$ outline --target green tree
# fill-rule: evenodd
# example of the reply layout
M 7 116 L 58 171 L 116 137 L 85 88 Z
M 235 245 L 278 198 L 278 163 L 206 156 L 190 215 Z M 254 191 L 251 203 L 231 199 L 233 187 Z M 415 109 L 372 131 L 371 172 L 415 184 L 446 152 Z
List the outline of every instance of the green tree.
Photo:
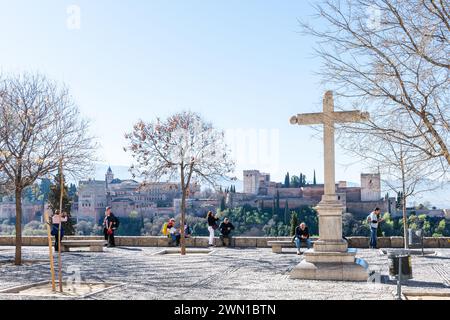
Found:
M 443 219 L 439 222 L 437 229 L 436 227 L 435 232 L 433 235 L 433 237 L 441 237 L 443 236 L 446 229 L 446 221 L 447 220 Z
M 316 171 L 314 170 L 313 185 L 317 185 L 316 175 Z
M 276 206 L 276 215 L 278 216 L 280 213 L 280 197 L 279 192 L 277 189 L 276 200 L 275 204 Z
M 287 199 L 285 202 L 284 215 L 284 222 L 287 226 L 288 223 L 289 215 L 289 207 Z
M 394 218 L 393 221 L 393 229 L 394 235 L 397 235 L 401 234 L 399 219 Z
M 73 200 L 75 200 L 77 192 L 77 186 L 76 188 L 75 184 L 71 183 L 69 187 L 69 192 L 68 190 L 69 197 Z
M 25 199 L 31 202 L 32 201 L 34 200 L 33 191 L 33 187 L 31 186 L 26 187 L 23 191 L 23 199 Z
M 290 187 L 295 188 L 301 187 L 300 186 L 300 178 L 294 175 L 294 176 L 291 177 Z
M 225 198 L 226 197 L 222 197 L 220 204 L 220 211 L 224 211 L 226 209 Z
M 62 226 L 66 235 L 74 235 L 75 233 L 74 223 L 71 218 L 71 208 L 72 200 L 69 196 L 67 184 L 64 183 L 63 187 L 62 196 L 62 211 L 66 213 L 68 217 L 67 222 L 63 222 Z M 50 187 L 50 191 L 48 197 L 48 203 L 50 208 L 54 214 L 56 210 L 60 209 L 61 182 L 61 176 L 60 172 L 55 176 L 54 183 Z M 62 176 L 63 182 L 65 181 L 63 174 Z
M 285 177 L 285 181 L 284 186 L 285 188 L 289 188 L 290 186 L 290 176 L 288 171 Z
M 292 211 L 291 213 L 290 230 L 290 236 L 294 236 L 295 234 L 295 230 L 296 228 L 299 224 L 298 215 L 296 211 Z
M 50 192 L 50 188 L 52 184 L 51 180 L 47 178 L 42 178 L 39 185 L 39 196 L 44 203 L 48 201 L 48 197 Z

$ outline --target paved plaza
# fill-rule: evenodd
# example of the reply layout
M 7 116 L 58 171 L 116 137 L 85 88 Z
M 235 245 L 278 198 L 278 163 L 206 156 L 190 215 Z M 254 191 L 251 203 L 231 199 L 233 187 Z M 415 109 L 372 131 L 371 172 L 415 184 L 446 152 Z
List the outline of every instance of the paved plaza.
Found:
M 171 254 L 162 255 L 158 254 L 163 248 L 147 248 L 123 247 L 121 248 L 106 248 L 104 253 L 98 253 L 79 251 L 63 253 L 64 271 L 78 266 L 81 273 L 82 281 L 123 283 L 123 285 L 93 295 L 85 299 L 147 299 L 181 300 L 186 299 L 240 299 L 244 300 L 265 299 L 281 300 L 286 299 L 321 299 L 328 300 L 373 299 L 382 300 L 395 299 L 396 283 L 388 279 L 388 258 L 378 250 L 359 249 L 357 257 L 367 260 L 370 269 L 381 273 L 381 283 L 320 281 L 308 280 L 294 280 L 289 278 L 289 271 L 304 258 L 289 250 L 282 254 L 273 254 L 270 249 L 237 249 L 215 248 L 211 254 L 191 254 L 183 257 L 179 255 Z M 24 266 L 16 267 L 11 262 L 14 256 L 14 247 L 0 247 L 0 290 L 50 279 L 50 272 L 48 260 L 48 247 L 23 247 Z M 436 249 L 436 254 L 424 257 L 413 256 L 412 261 L 414 278 L 405 282 L 404 292 L 436 292 L 450 294 L 450 249 Z M 0 299 L 30 299 L 30 297 L 7 294 L 0 294 Z M 69 275 L 65 271 L 64 280 Z

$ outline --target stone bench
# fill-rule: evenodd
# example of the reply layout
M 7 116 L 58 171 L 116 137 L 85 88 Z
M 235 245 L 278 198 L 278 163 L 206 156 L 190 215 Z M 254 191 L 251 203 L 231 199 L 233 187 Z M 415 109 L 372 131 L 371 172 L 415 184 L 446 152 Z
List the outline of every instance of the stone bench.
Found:
M 295 242 L 292 242 L 292 240 L 277 240 L 275 241 L 268 241 L 267 244 L 272 247 L 272 252 L 275 253 L 282 253 L 282 248 L 288 248 L 295 247 Z M 307 247 L 307 246 L 306 242 L 302 241 L 301 242 L 301 246 L 303 247 Z M 312 244 L 314 244 L 314 242 L 316 241 L 312 240 Z
M 103 240 L 65 240 L 61 241 L 61 251 L 64 252 L 69 252 L 71 247 L 89 247 L 91 252 L 103 252 L 103 249 L 107 241 Z

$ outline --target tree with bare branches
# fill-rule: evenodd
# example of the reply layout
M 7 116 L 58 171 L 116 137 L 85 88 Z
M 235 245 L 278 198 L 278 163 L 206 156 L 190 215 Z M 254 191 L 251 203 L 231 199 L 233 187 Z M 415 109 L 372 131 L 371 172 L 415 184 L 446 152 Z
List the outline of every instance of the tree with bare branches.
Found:
M 96 146 L 88 133 L 88 122 L 81 119 L 78 109 L 67 89 L 48 79 L 43 75 L 26 73 L 21 75 L 11 75 L 0 79 L 0 176 L 4 176 L 13 188 L 16 206 L 16 241 L 15 264 L 20 265 L 22 261 L 21 255 L 22 237 L 21 225 L 22 221 L 22 193 L 25 188 L 32 185 L 36 180 L 57 173 L 62 157 L 65 173 L 74 177 L 79 177 L 90 170 Z
M 425 158 L 421 152 L 415 148 L 397 143 L 386 136 L 379 137 L 377 133 L 373 135 L 368 135 L 360 136 L 361 141 L 350 140 L 350 146 L 352 153 L 364 160 L 366 165 L 373 170 L 376 168 L 383 177 L 382 182 L 388 189 L 401 194 L 401 204 L 402 212 L 405 250 L 408 248 L 408 234 L 407 215 L 406 208 L 408 199 L 421 193 L 431 191 L 436 189 L 440 186 L 435 183 L 446 173 L 440 164 L 439 159 L 432 160 Z M 433 161 L 438 163 L 433 164 Z
M 387 138 L 390 143 L 403 146 L 403 150 L 413 150 L 423 160 L 429 160 L 431 165 L 443 168 L 450 166 L 450 23 L 450 5 L 448 1 L 434 0 L 324 0 L 315 6 L 317 17 L 321 23 L 314 26 L 307 23 L 302 23 L 305 32 L 317 38 L 318 42 L 316 53 L 323 63 L 323 67 L 319 73 L 328 86 L 334 85 L 338 102 L 340 98 L 371 113 L 371 119 L 366 122 L 342 126 L 341 135 L 358 142 L 365 135 L 373 135 L 382 139 Z
M 206 183 L 217 188 L 217 182 L 233 171 L 234 164 L 230 157 L 230 153 L 224 139 L 224 132 L 215 128 L 198 114 L 190 111 L 184 111 L 173 115 L 164 120 L 158 119 L 153 122 L 147 123 L 140 121 L 135 124 L 132 132 L 125 135 L 129 143 L 124 149 L 131 152 L 135 162 L 130 169 L 133 175 L 143 177 L 147 182 L 176 179 L 180 181 L 181 191 L 181 220 L 180 224 L 181 238 L 181 254 L 185 255 L 186 251 L 185 244 L 184 230 L 186 207 L 186 199 L 189 194 L 191 186 L 195 184 Z

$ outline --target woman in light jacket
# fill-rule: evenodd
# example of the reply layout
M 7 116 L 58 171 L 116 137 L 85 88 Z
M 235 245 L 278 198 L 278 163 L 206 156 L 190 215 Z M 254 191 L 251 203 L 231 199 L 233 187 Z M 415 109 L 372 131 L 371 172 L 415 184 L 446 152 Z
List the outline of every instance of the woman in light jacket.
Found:
M 217 222 L 219 219 L 215 217 L 214 213 L 211 211 L 209 211 L 207 215 L 208 226 L 209 236 L 209 246 L 214 246 L 214 233 L 218 226 L 217 227 Z

